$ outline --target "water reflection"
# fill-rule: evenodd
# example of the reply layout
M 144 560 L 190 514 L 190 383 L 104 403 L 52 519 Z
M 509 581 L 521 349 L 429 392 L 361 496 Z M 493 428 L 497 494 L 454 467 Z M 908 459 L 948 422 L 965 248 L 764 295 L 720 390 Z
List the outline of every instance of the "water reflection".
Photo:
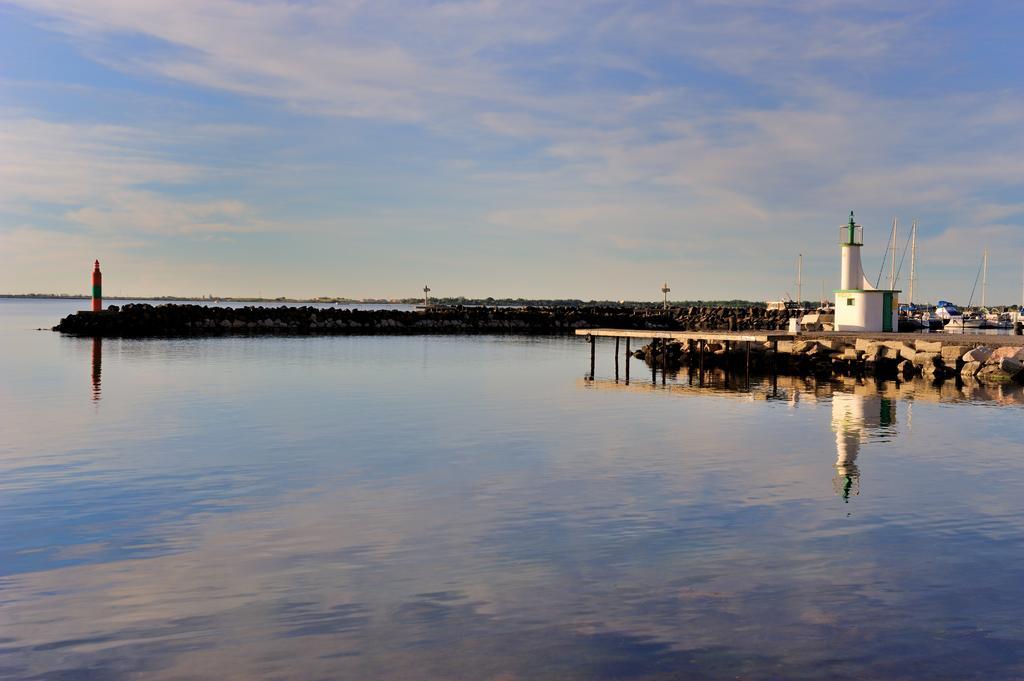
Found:
M 579 347 L 575 339 L 418 337 L 207 339 L 106 342 L 107 390 L 100 410 L 82 396 L 91 340 L 28 335 L 15 352 L 0 353 L 0 409 L 12 427 L 0 427 L 0 679 L 245 679 L 538 679 L 668 679 L 1016 678 L 1024 665 L 1020 612 L 1024 599 L 1024 460 L 1018 455 L 1024 429 L 1019 409 L 968 401 L 981 393 L 950 385 L 823 381 L 786 377 L 731 389 L 724 375 L 708 370 L 702 390 L 683 373 L 652 386 L 641 366 L 628 387 L 613 382 L 614 360 L 606 352 L 597 371 L 609 380 L 579 381 Z M 833 472 L 852 476 L 855 465 L 871 480 L 852 515 L 832 492 Z M 1017 400 L 1020 391 L 984 389 L 1005 403 Z M 839 437 L 847 455 L 833 471 Z M 914 432 L 906 422 L 914 402 Z
M 905 413 L 905 430 L 910 431 L 914 403 L 959 403 L 1000 407 L 1024 405 L 1024 386 L 1013 384 L 985 384 L 957 381 L 934 382 L 920 379 L 905 382 L 868 380 L 852 377 L 838 377 L 828 380 L 794 376 L 765 376 L 748 383 L 735 381 L 721 368 L 705 370 L 698 380 L 695 369 L 683 375 L 670 373 L 668 385 L 656 383 L 624 384 L 608 379 L 578 381 L 577 387 L 593 390 L 609 390 L 681 397 L 725 398 L 733 401 L 781 403 L 793 410 L 813 409 L 824 404 L 830 405 L 831 413 L 830 425 L 835 444 L 835 459 L 831 484 L 834 493 L 849 504 L 850 498 L 860 495 L 862 472 L 857 459 L 867 443 L 890 443 L 900 437 L 897 417 L 901 410 Z
M 97 403 L 101 398 L 102 347 L 102 338 L 94 337 L 92 340 L 92 372 L 91 376 L 92 384 L 92 400 Z
M 862 443 L 866 442 L 873 433 L 882 432 L 895 434 L 895 424 L 896 408 L 895 401 L 877 394 L 864 394 L 835 392 L 832 396 L 832 427 L 835 433 L 836 453 L 835 474 L 833 480 L 833 490 L 848 502 L 851 495 L 858 495 L 860 490 L 860 472 L 856 462 Z

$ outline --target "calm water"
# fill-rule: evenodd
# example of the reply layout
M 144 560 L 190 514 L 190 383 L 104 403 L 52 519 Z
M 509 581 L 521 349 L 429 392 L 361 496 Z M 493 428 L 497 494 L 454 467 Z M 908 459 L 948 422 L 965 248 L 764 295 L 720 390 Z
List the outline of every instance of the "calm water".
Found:
M 634 360 L 631 386 L 614 383 L 610 345 L 598 345 L 597 382 L 587 382 L 588 349 L 574 338 L 474 337 L 362 337 L 91 341 L 38 330 L 84 302 L 1 301 L 0 326 L 0 679 L 485 679 L 1024 679 L 1024 400 L 1019 391 L 839 383 L 756 382 L 748 389 L 689 387 L 686 375 L 656 385 Z

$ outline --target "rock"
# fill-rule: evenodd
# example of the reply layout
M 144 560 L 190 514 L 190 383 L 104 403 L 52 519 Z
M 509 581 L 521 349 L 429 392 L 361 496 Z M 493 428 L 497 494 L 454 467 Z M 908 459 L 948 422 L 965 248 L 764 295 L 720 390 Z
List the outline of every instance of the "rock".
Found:
M 908 360 L 903 360 L 897 364 L 897 371 L 899 375 L 906 379 L 912 378 L 916 372 L 913 363 Z
M 1010 359 L 1024 363 L 1024 347 L 1015 347 L 1009 346 L 995 349 L 992 353 L 989 361 L 994 362 L 1004 359 Z
M 856 338 L 855 343 L 855 348 L 865 352 L 865 354 L 872 354 L 874 346 L 882 345 L 878 342 L 867 338 Z
M 1002 384 L 1011 382 L 1013 379 L 1010 374 L 1000 369 L 998 365 L 990 364 L 985 364 L 976 376 L 977 380 L 984 383 L 995 384 Z
M 940 355 L 945 365 L 952 367 L 957 365 L 958 362 L 963 361 L 962 359 L 963 355 L 971 349 L 969 346 L 953 345 L 943 346 L 940 352 Z
M 983 363 L 979 361 L 971 361 L 963 364 L 960 374 L 964 377 L 968 377 L 973 378 L 979 373 L 983 366 Z
M 792 354 L 808 354 L 812 349 L 817 347 L 817 343 L 815 341 L 803 340 L 793 342 L 791 350 Z
M 928 352 L 941 353 L 943 345 L 942 341 L 933 341 L 919 340 L 915 342 L 915 349 L 919 352 Z
M 899 349 L 887 346 L 881 346 L 881 357 L 885 359 L 892 360 L 899 360 L 903 359 Z
M 913 361 L 917 353 L 917 352 L 914 348 L 907 344 L 903 344 L 899 349 L 899 355 L 905 359 Z M 922 353 L 925 354 L 931 354 L 929 353 Z
M 969 362 L 980 362 L 984 363 L 988 361 L 992 354 L 992 349 L 985 346 L 978 346 L 964 354 L 961 359 L 966 363 Z
M 1000 370 L 1004 371 L 1012 377 L 1024 370 L 1024 363 L 1016 359 L 1009 357 L 1001 357 L 996 364 Z
M 859 338 L 855 342 L 855 350 L 862 353 L 865 358 L 869 361 L 876 361 L 884 356 L 885 347 L 881 343 L 875 342 L 869 342 Z
M 916 367 L 922 367 L 929 365 L 934 366 L 941 362 L 941 358 L 939 352 L 917 352 L 910 358 L 908 358 Z

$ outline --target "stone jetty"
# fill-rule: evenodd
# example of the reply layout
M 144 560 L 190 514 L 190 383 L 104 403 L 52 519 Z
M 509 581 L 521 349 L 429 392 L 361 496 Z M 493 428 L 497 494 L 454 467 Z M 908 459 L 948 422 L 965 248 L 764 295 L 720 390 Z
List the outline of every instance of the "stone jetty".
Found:
M 605 326 L 634 329 L 751 330 L 779 330 L 787 327 L 788 311 L 759 308 L 691 307 L 670 309 L 635 307 L 574 306 L 518 307 L 437 306 L 422 310 L 363 310 L 324 306 L 224 307 L 184 304 L 128 304 L 121 306 L 111 305 L 100 312 L 82 311 L 66 317 L 53 329 L 67 334 L 96 337 L 149 337 L 276 334 L 281 335 L 473 333 L 570 333 L 577 329 Z
M 989 335 L 981 342 L 976 335 L 969 341 L 955 335 L 931 334 L 926 337 L 887 340 L 875 338 L 831 338 L 826 334 L 807 334 L 789 340 L 751 344 L 751 364 L 756 368 L 777 367 L 779 371 L 800 375 L 831 376 L 872 376 L 884 379 L 908 379 L 919 376 L 932 380 L 959 379 L 965 382 L 1024 384 L 1024 348 L 1018 337 Z M 633 357 L 643 360 L 650 366 L 672 371 L 703 362 L 707 367 L 737 365 L 746 361 L 744 344 L 713 341 L 704 344 L 702 359 L 698 341 L 659 341 L 645 345 L 632 353 Z

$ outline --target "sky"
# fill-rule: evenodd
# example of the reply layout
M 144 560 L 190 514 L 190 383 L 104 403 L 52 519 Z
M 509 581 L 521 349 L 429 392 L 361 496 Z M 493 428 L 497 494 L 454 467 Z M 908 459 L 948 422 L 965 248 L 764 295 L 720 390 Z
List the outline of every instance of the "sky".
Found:
M 865 230 L 864 271 L 878 274 L 894 217 L 902 250 L 912 221 L 918 220 L 916 300 L 970 300 L 985 248 L 989 250 L 987 303 L 1020 302 L 1024 250 L 1024 5 L 1014 2 L 771 0 L 614 1 L 184 0 L 0 0 L 0 292 L 88 293 L 93 259 L 102 261 L 105 294 L 412 297 L 428 283 L 435 296 L 660 300 L 663 281 L 674 299 L 775 299 L 796 295 L 796 260 L 803 253 L 803 297 L 812 299 L 839 286 L 838 228 L 852 209 Z M 897 287 L 907 291 L 908 255 Z

